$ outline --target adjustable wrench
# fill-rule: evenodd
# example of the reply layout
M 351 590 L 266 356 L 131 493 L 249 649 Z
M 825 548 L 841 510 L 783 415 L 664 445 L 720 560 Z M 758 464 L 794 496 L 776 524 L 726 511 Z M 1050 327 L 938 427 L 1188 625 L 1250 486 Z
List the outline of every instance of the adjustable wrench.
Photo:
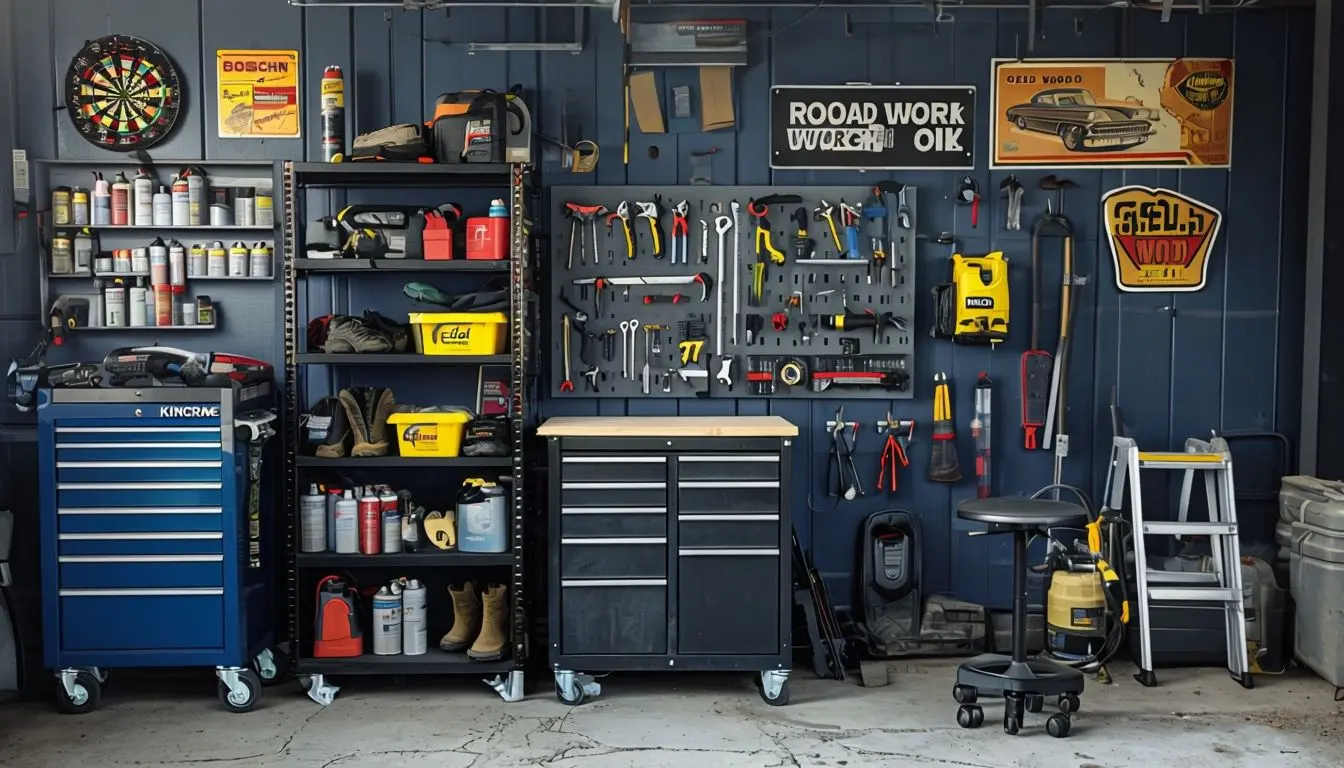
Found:
M 703 219 L 699 221 L 702 234 L 699 263 L 704 264 L 708 264 L 708 242 L 709 226 L 707 222 Z
M 628 355 L 628 360 L 623 360 L 623 368 L 628 364 L 629 378 L 631 381 L 635 380 L 635 370 L 637 349 L 636 334 L 640 326 L 637 318 L 632 318 L 628 321 L 621 324 L 625 331 L 626 337 L 625 349 Z
M 734 247 L 732 298 L 732 326 L 730 334 L 730 343 L 736 347 L 737 341 L 737 319 L 739 315 L 739 285 L 741 268 L 740 255 L 740 207 L 738 201 L 732 200 L 730 205 L 733 229 Z M 715 350 L 717 354 L 721 350 Z
M 718 271 L 715 320 L 716 332 L 715 355 L 721 354 L 723 342 L 723 323 L 724 287 L 725 235 L 734 226 L 732 218 L 725 216 L 719 216 L 715 221 L 715 227 L 718 237 Z
M 661 215 L 661 196 L 656 194 L 653 202 L 643 202 L 637 201 L 635 205 L 637 209 L 636 217 L 645 219 L 648 223 L 651 240 L 653 258 L 661 259 L 664 254 L 662 244 L 660 219 Z

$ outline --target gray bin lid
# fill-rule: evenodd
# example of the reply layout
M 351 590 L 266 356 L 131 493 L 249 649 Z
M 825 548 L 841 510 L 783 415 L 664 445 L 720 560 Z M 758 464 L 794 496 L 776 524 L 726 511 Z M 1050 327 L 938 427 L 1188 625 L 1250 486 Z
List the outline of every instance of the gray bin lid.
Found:
M 1330 530 L 1306 523 L 1292 523 L 1292 552 L 1301 556 L 1332 563 L 1344 563 L 1344 531 Z
M 1309 476 L 1294 475 L 1282 477 L 1279 497 L 1281 521 L 1305 522 L 1325 528 L 1344 531 L 1344 483 L 1337 481 L 1328 481 Z

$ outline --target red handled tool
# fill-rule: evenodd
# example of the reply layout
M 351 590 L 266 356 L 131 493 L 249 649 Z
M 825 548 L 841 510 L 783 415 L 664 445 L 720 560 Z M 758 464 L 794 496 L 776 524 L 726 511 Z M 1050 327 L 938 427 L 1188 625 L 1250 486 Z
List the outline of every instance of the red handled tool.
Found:
M 657 303 L 667 303 L 678 304 L 687 299 L 683 294 L 678 293 L 670 295 L 645 295 L 642 300 L 644 304 L 649 305 Z
M 563 380 L 559 386 L 559 390 L 564 393 L 573 392 L 574 386 L 571 377 L 571 344 L 570 340 L 571 330 L 571 319 L 567 313 L 562 316 L 562 340 L 563 362 Z
M 914 421 L 895 421 L 888 411 L 886 420 L 878 423 L 878 431 L 887 435 L 880 461 L 880 466 L 876 489 L 880 491 L 884 489 L 884 480 L 889 477 L 888 493 L 895 493 L 898 486 L 899 470 L 910 465 L 906 449 L 914 428 Z M 900 430 L 906 430 L 904 434 Z

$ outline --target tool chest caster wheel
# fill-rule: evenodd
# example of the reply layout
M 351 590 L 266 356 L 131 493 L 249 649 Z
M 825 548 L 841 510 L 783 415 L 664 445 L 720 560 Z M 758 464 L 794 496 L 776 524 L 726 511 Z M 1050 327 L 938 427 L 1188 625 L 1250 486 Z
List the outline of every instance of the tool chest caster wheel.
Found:
M 586 697 L 582 686 L 576 683 L 568 687 L 563 686 L 558 681 L 555 685 L 555 690 L 558 700 L 562 703 L 571 706 L 577 706 L 583 703 Z
M 1070 693 L 1060 695 L 1058 701 L 1058 710 L 1067 715 L 1079 711 L 1080 707 L 1080 698 L 1075 694 Z
M 86 714 L 98 708 L 101 698 L 101 684 L 95 672 L 81 670 L 74 675 L 67 689 L 65 680 L 61 680 L 56 687 L 55 703 L 58 710 L 66 714 Z
M 958 708 L 957 717 L 957 722 L 960 727 L 969 729 L 974 728 L 979 728 L 984 723 L 984 714 L 983 710 L 980 706 L 972 704 L 963 704 Z
M 1060 713 L 1051 715 L 1048 719 L 1046 725 L 1047 731 L 1051 737 L 1058 738 L 1064 738 L 1069 735 L 1071 728 L 1071 720 L 1068 715 Z
M 1043 711 L 1044 705 L 1044 696 L 1032 694 L 1026 697 L 1026 711 L 1032 713 L 1039 713 Z
M 789 684 L 786 679 L 782 684 L 777 692 L 772 697 L 763 686 L 760 692 L 762 699 L 768 704 L 774 706 L 784 706 L 789 703 L 790 695 Z
M 763 701 L 772 706 L 784 706 L 788 704 L 790 699 L 789 678 L 789 670 L 764 670 L 756 679 L 756 683 Z
M 262 686 L 268 687 L 282 683 L 287 679 L 289 672 L 288 656 L 280 648 L 272 648 L 261 651 L 252 661 L 252 668 L 256 672 Z
M 963 685 L 955 685 L 953 691 L 953 697 L 956 702 L 960 704 L 974 704 L 977 700 L 977 691 L 974 687 Z
M 1004 719 L 1003 726 L 1004 732 L 1008 735 L 1017 735 L 1019 732 L 1021 727 L 1021 723 L 1020 719 L 1013 715 L 1006 715 Z
M 231 712 L 240 713 L 251 711 L 259 702 L 261 695 L 261 681 L 256 672 L 250 669 L 244 669 L 235 671 L 237 684 L 236 688 L 221 678 L 217 684 L 217 695 L 222 704 Z

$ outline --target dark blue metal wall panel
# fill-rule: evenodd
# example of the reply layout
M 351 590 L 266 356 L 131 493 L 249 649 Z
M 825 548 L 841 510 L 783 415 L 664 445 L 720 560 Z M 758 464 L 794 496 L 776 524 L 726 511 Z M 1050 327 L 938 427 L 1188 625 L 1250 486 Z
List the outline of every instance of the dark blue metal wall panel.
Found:
M 591 11 L 582 53 L 467 53 L 466 42 L 561 41 L 571 30 L 570 11 L 464 7 L 417 14 L 382 8 L 291 9 L 276 0 L 59 0 L 54 3 L 9 3 L 17 61 L 49 63 L 50 71 L 16 82 L 19 143 L 35 157 L 91 157 L 98 151 L 73 138 L 67 121 L 47 109 L 69 56 L 84 38 L 115 31 L 141 34 L 165 46 L 186 72 L 191 106 L 162 155 L 244 156 L 319 155 L 318 79 L 324 65 L 340 64 L 347 75 L 349 133 L 424 119 L 441 91 L 523 84 L 538 134 L 589 139 L 599 142 L 603 157 L 591 175 L 561 174 L 558 149 L 541 143 L 543 172 L 552 184 L 687 184 L 690 153 L 715 149 L 712 173 L 717 184 L 862 184 L 891 177 L 920 187 L 920 233 L 953 232 L 963 252 L 1004 249 L 1012 265 L 1013 338 L 993 351 L 919 339 L 917 395 L 894 412 L 923 422 L 900 492 L 890 501 L 873 494 L 835 508 L 826 494 L 824 422 L 834 414 L 834 403 L 616 400 L 541 402 L 547 415 L 646 414 L 714 415 L 776 413 L 800 425 L 796 524 L 841 603 L 849 602 L 856 531 L 865 515 L 894 505 L 919 514 L 924 535 L 926 588 L 1004 607 L 1010 552 L 992 537 L 970 537 L 952 513 L 956 502 L 974 494 L 970 481 L 951 487 L 926 482 L 933 371 L 950 373 L 964 466 L 969 472 L 973 382 L 983 370 L 998 384 L 996 484 L 1003 495 L 1027 494 L 1051 480 L 1051 456 L 1022 451 L 1018 426 L 1018 357 L 1028 342 L 1030 224 L 1046 207 L 1035 170 L 1016 173 L 1027 187 L 1022 232 L 1005 232 L 998 186 L 1007 173 L 987 170 L 990 58 L 1028 55 L 1026 16 L 1018 11 L 956 9 L 954 23 L 933 24 L 924 9 L 861 9 L 849 13 L 833 8 L 735 9 L 751 22 L 751 65 L 735 73 L 736 130 L 703 134 L 692 121 L 670 120 L 668 134 L 647 137 L 631 126 L 629 166 L 622 164 L 621 37 L 604 14 Z M 1072 444 L 1063 479 L 1100 493 L 1111 429 L 1107 408 L 1114 390 L 1136 437 L 1146 446 L 1167 448 L 1212 429 L 1295 429 L 1298 410 L 1303 239 L 1311 29 L 1311 11 L 1293 10 L 1176 17 L 1166 25 L 1152 12 L 1046 12 L 1032 57 L 1237 56 L 1235 171 L 1066 171 L 1081 186 L 1067 196 L 1066 211 L 1077 229 L 1076 272 L 1090 279 L 1078 296 L 1067 422 Z M 979 228 L 951 201 L 956 175 L 948 173 L 771 172 L 768 161 L 768 90 L 772 84 L 831 84 L 849 82 L 977 85 L 976 176 L 984 195 Z M 1121 294 L 1116 287 L 1098 204 L 1100 193 L 1124 183 L 1171 187 L 1224 209 L 1224 226 L 1205 290 L 1195 294 Z M 304 137 L 301 142 L 224 142 L 215 138 L 212 93 L 215 48 L 253 46 L 301 49 L 304 72 Z M 845 414 L 864 422 L 857 460 L 866 486 L 874 483 L 881 444 L 871 424 L 886 413 L 885 403 L 848 402 Z M 1043 347 L 1054 349 L 1060 251 L 1052 241 L 1044 252 Z M 946 248 L 926 243 L 919 248 L 919 296 L 946 277 Z M 660 86 L 697 82 L 692 72 L 662 71 Z M 34 282 L 32 270 L 5 263 L 5 281 Z M 1171 489 L 1151 483 L 1148 503 L 1166 507 Z M 2 340 L 11 355 L 29 342 L 7 333 Z M 916 324 L 927 329 L 932 318 L 925 300 Z M 224 333 L 218 344 L 256 343 Z M 262 341 L 273 357 L 279 354 L 278 339 Z

